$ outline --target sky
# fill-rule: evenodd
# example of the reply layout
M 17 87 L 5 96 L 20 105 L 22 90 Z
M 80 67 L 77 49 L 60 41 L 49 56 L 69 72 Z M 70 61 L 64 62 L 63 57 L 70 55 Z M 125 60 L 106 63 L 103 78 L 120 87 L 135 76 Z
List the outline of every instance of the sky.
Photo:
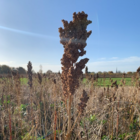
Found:
M 116 72 L 116 69 L 122 72 L 136 71 L 140 64 L 140 5 L 140 1 L 138 0 L 70 0 L 11 0 L 0 0 L 0 65 L 6 64 L 11 67 L 24 67 L 27 71 L 27 64 L 30 60 L 32 62 L 33 70 L 37 73 L 42 65 L 43 72 L 50 70 L 54 72 L 61 71 L 61 59 L 64 52 L 63 46 L 60 42 L 58 28 L 62 27 L 63 29 L 62 19 L 66 20 L 69 22 L 73 20 L 73 13 L 76 12 L 76 13 L 84 11 L 88 15 L 88 19 L 93 22 L 87 26 L 87 31 L 91 30 L 92 33 L 87 40 L 87 45 L 85 48 L 87 54 L 77 60 L 85 58 L 89 58 L 89 62 L 85 65 L 88 67 L 88 71 L 92 72 L 105 71 L 111 71 Z

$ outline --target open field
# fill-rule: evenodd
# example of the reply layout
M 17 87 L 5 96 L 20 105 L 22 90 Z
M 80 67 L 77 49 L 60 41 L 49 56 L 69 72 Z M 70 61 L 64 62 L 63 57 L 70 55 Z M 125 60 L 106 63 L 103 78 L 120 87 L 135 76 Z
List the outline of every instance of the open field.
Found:
M 109 86 L 107 85 L 111 86 L 111 80 L 116 81 L 117 81 L 117 84 L 120 85 L 121 85 L 121 82 L 122 78 L 110 78 L 112 79 L 108 78 L 98 78 L 98 81 L 95 80 L 94 83 L 95 86 Z M 134 84 L 131 79 L 132 78 L 124 78 L 124 79 L 126 83 L 125 85 L 128 86 L 134 86 Z M 26 85 L 28 84 L 28 78 L 20 78 L 20 80 L 21 84 Z M 83 83 L 87 84 L 89 80 L 85 78 L 83 78 Z M 48 80 L 48 78 L 45 79 Z
M 111 86 L 111 81 L 112 80 L 115 81 L 117 81 L 117 84 L 120 85 L 121 85 L 121 82 L 122 78 L 113 78 L 112 77 L 110 81 L 110 79 L 111 78 L 102 78 L 98 78 L 98 81 L 95 81 L 94 84 L 96 86 L 109 86 L 107 85 Z M 125 85 L 128 86 L 134 86 L 134 84 L 131 80 L 131 78 L 124 78 L 124 79 L 126 83 Z M 84 77 L 83 82 L 86 83 L 86 81 L 89 81 L 85 78 Z
M 0 139 L 9 139 L 11 135 L 13 139 L 19 140 L 22 139 L 34 139 L 41 140 L 45 139 L 52 140 L 54 136 L 55 132 L 54 127 L 56 124 L 56 135 L 57 139 L 64 139 L 65 132 L 68 124 L 67 119 L 65 116 L 67 113 L 65 109 L 64 101 L 62 101 L 63 97 L 62 90 L 61 80 L 59 76 L 52 78 L 48 80 L 42 76 L 42 82 L 40 83 L 38 77 L 33 77 L 33 87 L 31 91 L 27 83 L 28 79 L 27 78 L 13 79 L 4 79 L 0 86 L 0 118 Z M 86 82 L 84 78 L 83 81 L 80 81 L 80 85 L 76 92 L 72 106 L 72 116 L 75 121 L 78 113 L 78 105 L 80 96 L 84 89 L 88 93 L 89 99 L 86 109 L 84 111 L 82 116 L 80 116 L 72 132 L 72 139 L 78 139 L 82 138 L 89 139 L 100 139 L 104 140 L 115 139 L 123 140 L 128 137 L 129 140 L 134 140 L 137 135 L 139 131 L 139 123 L 140 103 L 139 98 L 140 100 L 139 87 L 137 86 L 122 86 L 117 89 L 114 87 L 110 88 L 99 86 L 93 86 L 92 81 L 87 81 Z M 106 79 L 107 84 L 109 84 L 109 79 Z M 129 82 L 131 80 L 126 78 L 125 80 Z M 56 83 L 53 83 L 54 79 L 56 79 Z M 116 78 L 112 80 L 121 80 Z M 100 77 L 98 80 L 100 81 Z M 14 79 L 14 83 L 12 82 Z
M 95 85 L 99 86 L 103 86 L 106 85 L 104 86 L 111 85 L 111 83 L 110 78 L 105 78 L 106 79 L 102 78 L 98 78 L 98 82 L 95 81 L 94 85 L 97 86 Z M 125 78 L 126 84 L 128 86 L 132 86 L 131 78 Z M 28 83 L 28 79 L 26 78 L 21 78 L 21 83 L 23 84 L 27 84 Z M 120 84 L 122 83 L 120 82 L 122 78 L 111 78 L 114 82 L 115 81 L 117 80 L 117 83 Z M 87 81 L 85 77 L 83 80 L 83 83 L 87 83 L 85 82 Z

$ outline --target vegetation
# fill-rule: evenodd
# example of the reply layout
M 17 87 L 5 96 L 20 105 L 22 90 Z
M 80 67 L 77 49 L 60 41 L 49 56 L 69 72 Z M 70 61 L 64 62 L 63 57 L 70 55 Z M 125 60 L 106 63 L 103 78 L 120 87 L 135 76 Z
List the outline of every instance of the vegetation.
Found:
M 0 74 L 9 74 L 11 71 L 10 67 L 6 65 L 2 65 L 1 67 L 0 65 Z
M 92 22 L 87 19 L 87 15 L 83 12 L 77 14 L 73 13 L 73 20 L 69 23 L 63 19 L 64 29 L 60 28 L 59 29 L 61 41 L 64 47 L 64 52 L 62 60 L 61 58 L 62 70 L 62 74 L 54 74 L 49 71 L 46 75 L 41 72 L 34 75 L 32 63 L 28 61 L 26 77 L 20 77 L 20 74 L 16 71 L 12 71 L 10 76 L 0 78 L 0 140 L 45 140 L 43 139 L 51 140 L 104 140 L 131 140 L 140 139 L 140 99 L 139 95 L 140 87 L 140 83 L 139 76 L 140 68 L 138 68 L 134 76 L 131 80 L 131 86 L 128 86 L 131 78 L 126 78 L 124 73 L 122 78 L 117 80 L 112 78 L 108 80 L 105 76 L 99 79 L 99 75 L 89 75 L 87 67 L 86 69 L 86 82 L 82 75 L 82 70 L 88 61 L 88 57 L 77 62 L 79 56 L 83 56 L 86 52 L 84 49 L 86 45 L 86 39 L 90 36 L 91 32 L 86 31 L 87 25 Z
M 113 81 L 117 81 L 117 84 L 121 86 L 122 86 L 122 78 L 98 78 L 98 80 L 96 81 L 94 81 L 94 86 L 105 86 L 105 87 L 109 85 L 110 87 Z M 133 83 L 132 78 L 126 78 L 124 79 L 125 81 L 125 86 L 134 86 L 134 81 Z M 83 81 L 84 83 L 88 83 L 88 79 L 84 78 Z
M 14 68 L 15 67 L 10 67 L 6 65 L 0 65 L 0 74 L 11 74 L 11 71 L 16 71 L 20 74 L 26 74 L 26 70 L 22 67 Z

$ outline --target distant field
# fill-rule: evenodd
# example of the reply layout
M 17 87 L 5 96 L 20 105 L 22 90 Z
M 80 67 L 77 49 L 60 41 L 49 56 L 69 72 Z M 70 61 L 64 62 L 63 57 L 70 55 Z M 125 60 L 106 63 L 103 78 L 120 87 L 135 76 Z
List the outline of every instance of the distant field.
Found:
M 28 83 L 28 79 L 26 78 L 21 78 L 20 81 L 21 79 L 21 84 L 27 84 Z
M 20 80 L 22 85 L 23 84 L 27 84 L 28 83 L 28 79 L 26 78 L 22 78 Z
M 104 86 L 111 85 L 111 83 L 110 78 L 106 78 L 105 77 L 105 82 L 103 78 L 98 78 L 98 82 L 94 82 L 95 85 L 100 86 Z M 126 78 L 124 79 L 126 82 L 126 86 L 133 86 L 133 84 L 131 82 L 131 78 Z M 117 84 L 119 85 L 122 78 L 111 78 L 114 82 L 115 81 L 117 80 Z M 87 81 L 85 77 L 83 80 L 83 83 L 87 83 L 85 82 Z
M 104 86 L 111 85 L 110 78 L 107 78 L 106 78 L 104 82 L 103 78 L 98 78 L 98 83 L 96 82 L 94 82 L 95 85 L 100 86 Z M 131 79 L 132 78 L 125 78 L 126 84 L 128 86 L 132 86 Z M 27 84 L 28 83 L 28 79 L 26 78 L 21 78 L 21 83 L 23 84 Z M 122 78 L 111 78 L 113 81 L 116 81 L 117 79 L 117 84 L 120 84 L 120 82 Z M 83 83 L 87 83 L 85 82 L 87 81 L 85 77 L 83 80 Z
M 95 82 L 94 80 L 94 85 L 97 86 L 104 86 L 111 85 L 111 83 L 110 78 L 106 78 L 105 77 L 105 82 L 103 78 L 98 78 L 98 82 Z M 135 85 L 131 82 L 131 78 L 126 78 L 124 79 L 126 82 L 126 86 L 133 86 Z M 20 81 L 21 79 L 21 84 L 23 84 L 23 85 L 28 83 L 28 79 L 26 78 L 21 78 Z M 111 78 L 114 82 L 115 81 L 117 80 L 117 84 L 120 85 L 120 82 L 122 78 Z M 87 79 L 85 77 L 83 80 L 83 83 L 86 83 Z

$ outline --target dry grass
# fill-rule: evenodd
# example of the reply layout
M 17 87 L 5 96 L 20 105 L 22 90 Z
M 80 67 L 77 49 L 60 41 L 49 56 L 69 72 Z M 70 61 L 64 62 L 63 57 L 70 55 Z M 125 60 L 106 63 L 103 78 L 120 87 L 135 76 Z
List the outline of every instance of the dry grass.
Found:
M 52 77 L 48 82 L 42 75 L 42 81 L 41 85 L 38 81 L 38 78 L 33 76 L 32 99 L 32 106 L 29 99 L 30 95 L 30 88 L 26 85 L 20 85 L 20 90 L 17 86 L 15 82 L 10 78 L 5 79 L 0 85 L 0 94 L 1 101 L 0 114 L 0 139 L 14 139 L 18 140 L 23 139 L 38 139 L 42 137 L 49 140 L 56 138 L 57 139 L 64 139 L 67 132 L 68 123 L 68 119 L 67 112 L 64 102 L 62 102 L 63 93 L 61 80 L 59 75 Z M 101 87 L 93 87 L 92 83 L 84 84 L 80 80 L 80 87 L 75 91 L 71 108 L 71 121 L 73 125 L 76 120 L 71 136 L 71 139 L 95 139 L 99 140 L 105 136 L 114 139 L 122 136 L 122 139 L 135 139 L 135 138 L 139 132 L 139 128 L 140 98 L 140 93 L 139 87 L 120 87 L 117 89 L 114 87 L 109 87 L 109 89 Z M 80 115 L 76 121 L 79 112 L 78 107 L 78 103 L 80 103 L 81 93 L 85 90 L 89 97 L 86 109 L 81 116 Z M 53 82 L 55 77 L 56 83 Z M 31 115 L 31 108 L 32 110 L 32 118 Z

